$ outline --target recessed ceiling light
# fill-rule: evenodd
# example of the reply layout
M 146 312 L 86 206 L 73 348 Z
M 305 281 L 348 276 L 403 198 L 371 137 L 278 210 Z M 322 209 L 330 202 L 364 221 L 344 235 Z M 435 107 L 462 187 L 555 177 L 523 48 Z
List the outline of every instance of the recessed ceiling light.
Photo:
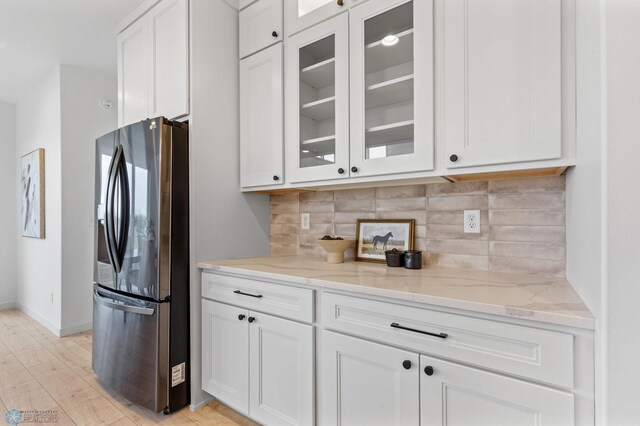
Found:
M 311 151 L 307 150 L 302 150 L 302 153 L 308 153 Z
M 388 47 L 396 45 L 398 43 L 399 39 L 396 35 L 388 35 L 384 37 L 381 42 L 383 46 L 387 46 Z

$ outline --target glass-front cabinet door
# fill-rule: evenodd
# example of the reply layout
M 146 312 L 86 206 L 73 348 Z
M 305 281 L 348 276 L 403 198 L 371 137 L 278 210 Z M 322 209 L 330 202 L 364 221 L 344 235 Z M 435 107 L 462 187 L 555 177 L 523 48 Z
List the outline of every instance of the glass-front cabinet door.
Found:
M 286 67 L 285 72 L 287 84 L 285 88 L 286 128 L 286 164 L 290 182 L 302 182 L 349 177 L 349 118 L 348 19 L 347 14 L 342 14 L 318 25 L 291 38 L 286 46 Z
M 285 14 L 286 34 L 290 36 L 342 12 L 346 12 L 349 7 L 349 2 L 355 0 L 285 0 Z
M 350 159 L 351 177 L 426 171 L 434 168 L 433 68 L 433 0 L 370 0 L 350 11 L 351 118 Z

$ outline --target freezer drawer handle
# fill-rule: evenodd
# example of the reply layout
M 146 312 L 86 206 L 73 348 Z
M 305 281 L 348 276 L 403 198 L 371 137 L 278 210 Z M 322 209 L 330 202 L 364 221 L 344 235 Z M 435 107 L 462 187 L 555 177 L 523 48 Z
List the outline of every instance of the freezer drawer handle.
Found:
M 402 326 L 395 322 L 390 325 L 393 329 L 394 328 L 410 331 L 414 332 L 428 335 L 444 339 L 448 338 L 448 334 L 444 333 L 433 333 L 416 329 L 406 327 Z
M 103 297 L 96 291 L 94 291 L 94 300 L 99 303 L 107 307 L 126 312 L 150 316 L 154 314 L 155 310 L 152 308 L 141 307 L 122 304 L 123 303 L 117 303 L 113 301 Z
M 239 290 L 235 290 L 234 293 L 237 294 L 252 297 L 257 298 L 261 298 L 264 296 L 262 295 L 257 295 L 246 293 L 243 292 Z

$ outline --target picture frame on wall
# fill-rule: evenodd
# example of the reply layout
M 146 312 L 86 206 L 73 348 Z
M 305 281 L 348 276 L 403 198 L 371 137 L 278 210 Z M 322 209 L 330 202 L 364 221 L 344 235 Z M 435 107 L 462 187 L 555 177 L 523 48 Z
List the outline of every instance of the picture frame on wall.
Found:
M 400 251 L 413 250 L 414 246 L 415 219 L 358 219 L 356 231 L 356 261 L 376 262 L 385 263 L 385 251 L 396 249 Z
M 21 177 L 20 181 L 21 205 L 21 220 L 20 224 L 23 237 L 45 239 L 45 153 L 43 148 L 39 148 L 21 157 Z

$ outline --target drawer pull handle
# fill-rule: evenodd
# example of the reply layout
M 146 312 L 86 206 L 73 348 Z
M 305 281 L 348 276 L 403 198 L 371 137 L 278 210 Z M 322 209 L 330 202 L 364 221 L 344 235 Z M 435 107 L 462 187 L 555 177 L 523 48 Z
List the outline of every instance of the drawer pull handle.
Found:
M 411 328 L 402 326 L 395 322 L 390 324 L 391 327 L 414 332 L 428 335 L 444 339 L 448 338 L 448 334 L 444 333 L 433 333 L 416 329 Z
M 234 293 L 237 294 L 252 297 L 257 298 L 261 298 L 264 296 L 262 295 L 257 295 L 246 293 L 243 292 L 239 290 L 235 290 Z

